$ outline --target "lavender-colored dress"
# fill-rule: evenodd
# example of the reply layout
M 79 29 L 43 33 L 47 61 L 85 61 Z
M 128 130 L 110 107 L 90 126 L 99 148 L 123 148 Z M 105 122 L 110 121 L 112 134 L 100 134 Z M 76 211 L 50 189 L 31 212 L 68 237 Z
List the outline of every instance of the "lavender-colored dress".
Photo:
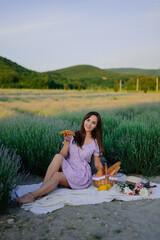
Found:
M 96 156 L 100 156 L 97 140 L 93 140 L 92 144 L 83 145 L 82 148 L 78 147 L 76 143 L 74 143 L 74 139 L 73 136 L 70 142 L 68 156 L 66 160 L 64 157 L 62 167 L 63 172 L 65 175 L 69 184 L 72 189 L 82 189 L 86 188 L 90 185 L 92 181 L 92 177 L 91 168 L 89 164 L 91 160 L 92 155 Z

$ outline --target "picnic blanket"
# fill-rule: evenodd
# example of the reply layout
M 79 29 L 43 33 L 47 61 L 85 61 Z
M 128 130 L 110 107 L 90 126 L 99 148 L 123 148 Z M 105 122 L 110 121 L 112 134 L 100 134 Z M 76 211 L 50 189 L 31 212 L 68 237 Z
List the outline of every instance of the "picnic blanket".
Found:
M 156 184 L 157 183 L 151 183 L 157 185 L 152 194 L 148 196 L 134 195 L 128 195 L 118 192 L 114 186 L 110 189 L 107 191 L 98 191 L 98 189 L 92 185 L 88 188 L 81 190 L 74 190 L 66 188 L 58 188 L 46 196 L 45 196 L 39 200 L 36 200 L 35 202 L 27 204 L 23 204 L 21 207 L 25 210 L 28 211 L 28 210 L 36 214 L 45 214 L 54 211 L 63 207 L 66 205 L 72 205 L 72 206 L 92 204 L 96 204 L 104 202 L 109 202 L 113 200 L 129 201 L 145 199 L 156 199 L 160 198 L 160 184 Z M 19 196 L 17 197 L 19 197 L 29 192 L 31 192 L 37 189 L 41 186 L 42 183 L 38 183 L 40 184 L 24 185 L 18 186 L 12 193 L 12 198 Z M 121 180 L 126 178 L 126 176 L 121 174 L 122 175 L 118 177 L 120 181 Z

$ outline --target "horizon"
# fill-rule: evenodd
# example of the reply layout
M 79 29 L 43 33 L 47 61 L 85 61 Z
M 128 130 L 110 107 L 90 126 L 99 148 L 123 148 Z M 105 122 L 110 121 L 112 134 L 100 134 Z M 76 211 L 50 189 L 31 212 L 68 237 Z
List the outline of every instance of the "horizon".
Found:
M 87 64 L 77 64 L 79 65 L 74 65 L 62 68 L 49 70 L 45 71 L 42 71 L 45 72 L 56 71 L 68 68 L 79 66 L 90 66 L 100 68 L 101 70 L 105 70 L 118 69 L 133 69 L 148 70 L 160 70 L 160 68 L 144 68 L 128 67 L 123 67 L 107 68 L 101 68 L 93 65 Z M 0 56 L 0 57 L 5 58 L 8 60 L 13 62 L 24 68 L 28 69 L 29 70 L 37 72 L 42 73 L 42 72 L 36 70 L 27 68 L 25 66 L 21 65 L 18 63 L 14 61 L 12 61 L 12 60 L 2 56 Z
M 102 69 L 121 68 L 127 68 L 148 69 L 155 70 L 160 69 L 160 32 L 158 31 L 160 23 L 160 1 L 156 0 L 145 0 L 130 2 L 126 0 L 98 0 L 84 0 L 80 1 L 68 0 L 53 1 L 49 0 L 43 1 L 41 0 L 29 1 L 21 0 L 7 0 L 1 4 L 0 13 L 0 35 L 1 39 L 0 50 L 0 55 L 28 69 L 39 72 L 54 71 L 64 68 L 80 65 L 91 65 Z

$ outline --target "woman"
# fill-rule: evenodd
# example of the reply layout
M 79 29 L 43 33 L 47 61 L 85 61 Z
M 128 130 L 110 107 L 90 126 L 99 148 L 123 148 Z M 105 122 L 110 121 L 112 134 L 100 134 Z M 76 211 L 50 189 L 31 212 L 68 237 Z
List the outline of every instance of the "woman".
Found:
M 90 185 L 92 180 L 92 176 L 91 169 L 89 163 L 93 154 L 95 166 L 98 170 L 103 168 L 100 159 L 103 151 L 102 136 L 102 126 L 100 114 L 96 112 L 89 112 L 84 118 L 81 127 L 79 131 L 75 132 L 75 138 L 70 134 L 64 135 L 64 144 L 60 152 L 60 154 L 56 154 L 49 166 L 44 179 L 42 186 L 37 190 L 24 195 L 21 197 L 14 200 L 22 204 L 27 203 L 31 203 L 45 195 L 49 194 L 51 192 L 56 189 L 59 184 L 64 186 L 68 188 L 77 189 L 82 189 L 86 188 Z

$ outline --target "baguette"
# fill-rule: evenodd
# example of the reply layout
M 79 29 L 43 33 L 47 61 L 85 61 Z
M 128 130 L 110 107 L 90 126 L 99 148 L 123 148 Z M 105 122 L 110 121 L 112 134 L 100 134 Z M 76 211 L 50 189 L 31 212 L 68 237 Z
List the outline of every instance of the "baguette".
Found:
M 117 167 L 113 169 L 110 173 L 110 175 L 114 175 L 120 170 L 120 166 L 117 166 Z
M 111 174 L 111 173 L 116 167 L 120 167 L 121 163 L 120 161 L 118 162 L 113 165 L 107 170 L 107 174 Z
M 70 135 L 75 136 L 75 133 L 73 131 L 69 130 L 65 130 L 59 133 L 62 135 L 63 134 L 72 134 Z

